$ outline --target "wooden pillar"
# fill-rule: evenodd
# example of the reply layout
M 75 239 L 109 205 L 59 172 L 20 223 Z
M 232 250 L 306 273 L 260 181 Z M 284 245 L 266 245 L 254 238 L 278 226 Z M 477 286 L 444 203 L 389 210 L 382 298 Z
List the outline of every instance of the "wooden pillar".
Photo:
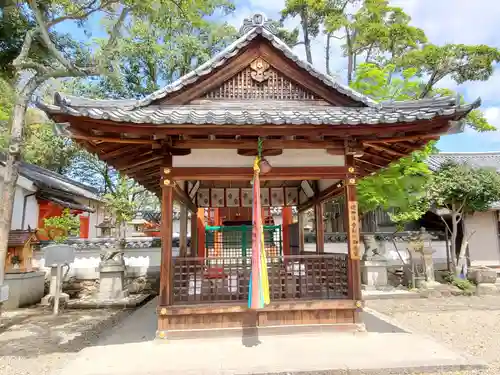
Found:
M 293 220 L 292 213 L 292 208 L 290 207 L 283 207 L 282 212 L 282 231 L 283 239 L 282 237 L 283 249 L 283 255 L 291 255 L 289 225 L 291 225 Z
M 323 218 L 324 214 L 323 209 L 323 203 L 316 203 L 314 207 L 315 219 L 316 246 L 316 254 L 320 254 L 324 253 L 324 225 Z
M 345 195 L 347 223 L 348 253 L 348 266 L 349 298 L 359 301 L 362 299 L 361 288 L 360 261 L 360 233 L 359 222 L 358 205 L 356 193 L 356 178 L 353 155 L 346 155 L 346 163 L 349 172 L 344 183 L 345 187 Z
M 171 157 L 170 162 L 162 167 L 161 171 L 163 177 L 161 183 L 162 188 L 161 211 L 162 215 L 161 224 L 161 236 L 162 240 L 160 278 L 160 283 L 159 306 L 170 306 L 173 302 L 173 295 L 172 291 L 173 287 L 173 275 L 172 252 L 172 230 L 173 208 L 173 193 L 174 183 L 171 177 Z
M 180 224 L 179 233 L 179 253 L 181 257 L 185 257 L 187 254 L 187 218 L 188 220 L 187 213 L 187 207 L 181 204 L 180 209 L 180 215 L 179 226 Z
M 304 212 L 298 212 L 298 220 L 299 240 L 299 253 L 297 254 L 301 255 L 305 250 L 304 228 Z
M 191 215 L 191 233 L 190 250 L 189 255 L 192 257 L 196 257 L 198 248 L 197 245 L 197 239 L 198 235 L 197 230 L 197 214 L 192 212 Z
M 213 224 L 215 226 L 220 226 L 222 225 L 220 212 L 220 208 L 215 208 L 213 209 L 214 213 Z
M 197 243 L 198 257 L 205 257 L 205 209 L 203 208 L 198 208 L 197 213 Z

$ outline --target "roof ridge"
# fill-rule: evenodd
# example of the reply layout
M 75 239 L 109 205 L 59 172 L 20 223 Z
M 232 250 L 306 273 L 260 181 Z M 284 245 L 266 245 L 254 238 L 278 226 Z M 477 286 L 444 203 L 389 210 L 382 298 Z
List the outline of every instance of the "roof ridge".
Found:
M 459 151 L 461 152 L 439 152 L 438 154 L 432 155 L 431 156 L 431 157 L 440 156 L 474 156 L 472 155 L 480 156 L 485 155 L 483 156 L 492 155 L 496 155 L 500 156 L 500 151 L 494 151 L 474 152 L 463 152 Z
M 74 185 L 88 191 L 90 193 L 94 194 L 98 194 L 98 189 L 91 186 L 75 180 L 61 174 L 45 168 L 29 163 L 22 161 L 21 166 L 25 168 L 44 173 L 53 177 Z M 29 174 L 27 178 L 29 179 Z
M 365 95 L 336 80 L 334 77 L 321 72 L 310 63 L 301 58 L 284 42 L 275 34 L 275 30 L 270 26 L 269 21 L 262 13 L 256 13 L 251 17 L 245 19 L 241 31 L 241 35 L 232 43 L 211 58 L 188 73 L 167 85 L 155 91 L 141 99 L 126 99 L 100 100 L 83 98 L 67 95 L 57 92 L 54 97 L 54 104 L 60 106 L 78 106 L 77 102 L 82 106 L 95 105 L 101 103 L 104 107 L 107 103 L 109 107 L 112 101 L 117 105 L 125 105 L 130 106 L 134 109 L 147 106 L 153 101 L 164 98 L 169 94 L 197 81 L 202 77 L 210 73 L 236 54 L 243 48 L 259 35 L 261 35 L 265 38 L 275 47 L 283 52 L 285 56 L 304 69 L 310 74 L 332 88 L 356 101 L 369 106 L 377 107 L 381 104 Z M 48 107 L 44 103 L 42 107 Z

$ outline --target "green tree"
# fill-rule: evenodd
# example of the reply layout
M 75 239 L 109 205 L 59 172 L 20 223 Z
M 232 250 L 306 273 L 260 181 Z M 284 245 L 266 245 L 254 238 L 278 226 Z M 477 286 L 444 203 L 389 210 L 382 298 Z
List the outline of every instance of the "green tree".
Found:
M 303 44 L 305 49 L 307 61 L 312 64 L 313 60 L 311 49 L 311 40 L 319 35 L 324 18 L 324 14 L 323 12 L 325 5 L 325 0 L 285 0 L 285 7 L 281 12 L 281 21 L 298 16 L 300 19 L 300 26 L 303 40 L 294 44 L 296 45 Z
M 414 68 L 421 74 L 427 76 L 427 81 L 420 93 L 419 97 L 423 98 L 428 96 L 432 96 L 433 90 L 436 84 L 446 77 L 452 78 L 456 83 L 460 84 L 470 81 L 485 81 L 489 79 L 493 73 L 494 69 L 494 64 L 500 62 L 500 50 L 496 48 L 485 45 L 475 45 L 449 44 L 442 46 L 438 46 L 431 44 L 427 44 L 422 48 L 409 51 L 395 60 L 397 64 L 403 68 Z
M 71 214 L 69 209 L 64 209 L 62 215 L 44 219 L 44 228 L 39 230 L 46 233 L 47 237 L 53 241 L 57 243 L 62 243 L 66 241 L 70 235 L 77 235 L 80 227 L 80 222 L 78 216 Z
M 105 75 L 92 80 L 81 78 L 67 83 L 64 91 L 73 94 L 96 98 L 141 98 L 184 75 L 222 50 L 237 37 L 237 30 L 231 25 L 213 20 L 215 14 L 226 14 L 234 9 L 231 3 L 225 0 L 207 0 L 199 2 L 200 9 L 196 9 L 196 17 L 179 17 L 175 14 L 167 14 L 153 13 L 145 17 L 141 14 L 131 16 L 125 27 L 126 31 L 116 44 L 116 52 L 118 57 L 114 62 L 112 71 Z
M 354 13 L 350 13 L 348 5 L 358 1 L 344 0 L 340 6 L 333 7 L 326 13 L 325 22 L 325 31 L 327 35 L 327 47 L 331 38 L 343 40 L 344 53 L 347 58 L 347 79 L 349 83 L 353 80 L 353 76 L 361 59 L 365 62 L 377 62 L 383 64 L 391 60 L 395 57 L 417 48 L 427 41 L 424 31 L 420 29 L 410 25 L 411 18 L 399 7 L 390 6 L 388 0 L 364 0 L 360 8 Z M 327 60 L 329 60 L 329 48 L 327 48 Z M 326 70 L 329 71 L 329 65 Z
M 357 91 L 362 93 L 378 101 L 388 101 L 393 100 L 397 101 L 406 100 L 417 99 L 421 97 L 423 91 L 427 89 L 428 82 L 422 78 L 417 68 L 413 67 L 409 68 L 399 68 L 394 64 L 381 65 L 373 63 L 364 63 L 359 65 L 355 77 L 350 86 Z M 488 122 L 481 110 L 472 110 L 466 118 L 467 125 L 477 131 L 486 131 L 495 130 L 495 127 Z M 441 95 L 455 96 L 458 94 L 451 90 L 431 87 L 430 96 Z M 464 101 L 463 96 L 459 100 Z
M 469 214 L 475 211 L 485 211 L 489 209 L 493 203 L 500 201 L 500 176 L 494 169 L 480 168 L 476 168 L 466 165 L 451 163 L 447 163 L 442 165 L 433 175 L 426 187 L 427 195 L 427 199 L 437 208 L 444 208 L 448 210 L 451 217 L 451 227 L 446 224 L 447 228 L 451 235 L 451 250 L 453 265 L 456 271 L 457 277 L 462 272 L 465 264 L 465 254 L 469 239 L 475 233 L 467 231 L 467 226 L 463 224 L 464 234 L 460 249 L 457 248 L 458 225 L 463 222 L 464 218 Z
M 49 80 L 57 78 L 99 76 L 111 69 L 119 57 L 119 38 L 124 28 L 134 24 L 135 20 L 157 19 L 164 17 L 166 28 L 169 24 L 174 27 L 183 22 L 190 24 L 199 24 L 203 22 L 203 16 L 214 3 L 210 0 L 178 1 L 170 0 L 159 1 L 151 0 L 133 0 L 129 1 L 109 0 L 77 0 L 69 1 L 65 0 L 45 2 L 41 0 L 29 0 L 21 6 L 23 11 L 32 22 L 26 31 L 19 53 L 12 61 L 13 77 L 19 77 L 26 72 L 27 78 L 21 82 L 16 91 L 15 102 L 9 124 L 8 151 L 4 170 L 3 183 L 0 187 L 2 202 L 0 210 L 0 285 L 3 284 L 3 272 L 17 179 L 19 164 L 23 150 L 23 137 L 26 112 L 30 101 L 36 90 Z M 90 16 L 99 17 L 106 21 L 108 36 L 105 40 L 98 41 L 97 46 L 92 49 L 92 54 L 61 46 L 54 37 L 54 29 L 66 21 L 83 27 Z M 36 48 L 38 40 L 47 56 L 42 63 L 37 60 Z
M 118 238 L 125 238 L 125 224 L 133 218 L 136 207 L 136 205 L 134 201 L 130 199 L 130 191 L 127 179 L 120 175 L 119 177 L 113 193 L 109 193 L 104 196 L 107 209 L 112 215 L 116 223 L 118 230 Z
M 430 142 L 423 150 L 415 152 L 411 155 L 391 164 L 374 175 L 367 176 L 358 183 L 358 196 L 361 212 L 368 212 L 380 207 L 387 210 L 391 210 L 391 219 L 401 229 L 405 223 L 420 219 L 429 208 L 429 201 L 424 198 L 427 184 L 432 175 L 425 160 L 436 151 L 434 142 Z M 354 79 L 351 84 L 352 88 L 377 100 L 405 100 L 418 98 L 425 85 L 415 68 L 405 69 L 396 74 L 397 68 L 393 63 L 382 67 L 371 62 L 359 65 Z M 469 126 L 480 131 L 495 129 L 486 120 L 481 111 L 476 111 L 470 113 L 466 120 Z M 440 94 L 453 94 L 449 89 L 445 92 L 439 90 Z

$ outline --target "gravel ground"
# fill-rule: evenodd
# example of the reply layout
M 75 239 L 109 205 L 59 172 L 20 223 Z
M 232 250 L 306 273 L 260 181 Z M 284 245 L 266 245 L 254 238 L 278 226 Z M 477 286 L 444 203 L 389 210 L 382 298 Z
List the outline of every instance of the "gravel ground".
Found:
M 32 308 L 3 313 L 0 319 L 0 375 L 47 375 L 60 368 L 75 357 L 78 351 L 95 343 L 99 336 L 98 332 L 103 332 L 117 324 L 130 311 L 108 310 L 73 310 L 63 311 L 59 317 L 52 317 L 50 311 L 39 308 Z M 437 299 L 381 300 L 371 300 L 366 302 L 367 307 L 394 318 L 403 326 L 417 333 L 428 335 L 455 350 L 470 354 L 481 358 L 491 364 L 487 370 L 478 370 L 442 372 L 443 375 L 500 375 L 500 296 L 485 296 L 483 297 L 454 297 Z M 401 372 L 383 372 L 383 375 L 401 374 Z
M 391 317 L 413 332 L 428 335 L 452 349 L 478 357 L 489 363 L 489 368 L 485 370 L 475 370 L 441 373 L 452 375 L 500 375 L 500 296 L 484 296 L 482 297 L 454 297 L 433 299 L 387 300 L 376 300 L 366 301 L 366 306 Z
M 51 316 L 51 311 L 41 308 L 30 308 L 4 312 L 0 318 L 0 375 L 41 375 L 50 374 L 61 367 L 76 356 L 77 352 L 84 348 L 93 344 L 99 337 L 98 333 L 114 325 L 130 311 L 119 310 L 70 310 L 64 311 L 57 317 Z

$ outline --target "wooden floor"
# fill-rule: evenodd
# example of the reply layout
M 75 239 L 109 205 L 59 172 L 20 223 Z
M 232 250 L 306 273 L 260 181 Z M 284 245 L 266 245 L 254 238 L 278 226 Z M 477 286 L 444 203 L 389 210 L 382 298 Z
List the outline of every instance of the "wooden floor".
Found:
M 158 307 L 158 333 L 160 337 L 166 336 L 170 338 L 183 337 L 217 336 L 240 332 L 246 329 L 256 329 L 260 331 L 286 332 L 302 330 L 358 330 L 359 314 L 356 301 L 348 300 L 322 300 L 310 301 L 302 300 L 300 301 L 287 301 L 273 302 L 265 308 L 257 311 L 248 309 L 246 304 L 238 303 L 191 305 L 182 306 Z

